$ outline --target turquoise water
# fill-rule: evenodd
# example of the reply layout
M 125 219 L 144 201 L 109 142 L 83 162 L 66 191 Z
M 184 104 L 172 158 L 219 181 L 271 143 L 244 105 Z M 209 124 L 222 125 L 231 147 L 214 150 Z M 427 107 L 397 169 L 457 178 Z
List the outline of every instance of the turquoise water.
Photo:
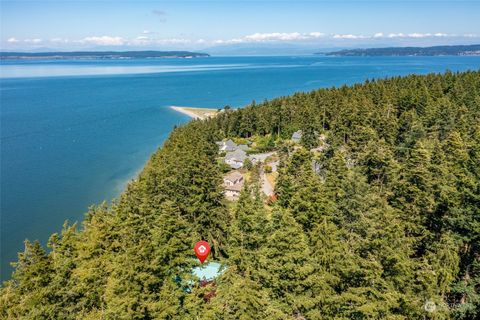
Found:
M 222 273 L 220 271 L 222 267 L 223 266 L 219 263 L 215 262 L 206 262 L 206 263 L 194 268 L 192 271 L 193 273 L 198 279 L 203 280 L 210 280 L 217 277 L 217 276 Z
M 6 280 L 12 272 L 8 262 L 15 260 L 25 238 L 45 243 L 49 235 L 60 230 L 64 220 L 80 221 L 89 205 L 112 199 L 120 193 L 127 182 L 139 172 L 149 157 L 168 135 L 174 125 L 186 122 L 188 118 L 169 109 L 170 105 L 219 108 L 228 105 L 240 107 L 251 102 L 318 88 L 360 82 L 366 79 L 414 73 L 441 72 L 447 70 L 480 69 L 480 57 L 326 57 L 304 56 L 300 57 L 217 57 L 190 59 L 94 61 L 2 62 L 0 68 L 1 178 L 1 249 L 1 277 Z

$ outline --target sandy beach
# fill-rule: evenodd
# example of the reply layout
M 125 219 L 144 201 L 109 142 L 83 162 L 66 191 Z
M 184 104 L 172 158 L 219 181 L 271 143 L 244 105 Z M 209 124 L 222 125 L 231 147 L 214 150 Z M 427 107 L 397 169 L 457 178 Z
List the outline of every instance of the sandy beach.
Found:
M 176 111 L 184 114 L 194 119 L 201 119 L 201 120 L 209 118 L 214 116 L 218 113 L 218 109 L 198 108 L 186 107 L 174 106 L 170 106 L 170 108 Z

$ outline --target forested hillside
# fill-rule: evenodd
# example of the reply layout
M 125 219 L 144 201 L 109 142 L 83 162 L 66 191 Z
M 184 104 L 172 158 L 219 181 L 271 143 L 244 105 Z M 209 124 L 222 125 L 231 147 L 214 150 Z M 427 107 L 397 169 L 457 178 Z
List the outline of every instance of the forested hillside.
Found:
M 456 56 L 471 56 L 480 55 L 480 44 L 475 44 L 473 45 L 457 45 L 443 46 L 421 47 L 395 47 L 379 48 L 357 49 L 348 49 L 326 53 L 327 55 L 338 56 L 443 56 L 447 55 Z
M 173 131 L 163 147 L 154 154 L 141 174 L 113 204 L 92 207 L 81 224 L 65 224 L 61 233 L 52 235 L 47 248 L 28 241 L 19 257 L 12 279 L 1 286 L 0 317 L 8 319 L 399 319 L 475 319 L 480 313 L 480 71 L 412 76 L 370 81 L 349 87 L 322 89 L 252 105 L 240 110 L 226 109 L 213 119 L 192 122 Z M 225 200 L 221 186 L 223 172 L 218 160 L 217 140 L 224 138 L 249 138 L 266 136 L 281 160 L 274 198 L 266 200 L 259 190 L 261 165 L 252 166 L 249 179 L 237 203 Z M 190 270 L 199 263 L 194 257 L 193 244 L 203 238 L 212 245 L 211 259 L 225 265 L 223 273 L 213 282 L 205 285 L 195 280 Z M 290 142 L 290 136 L 299 129 L 303 133 L 300 145 Z M 320 151 L 309 151 L 321 145 Z

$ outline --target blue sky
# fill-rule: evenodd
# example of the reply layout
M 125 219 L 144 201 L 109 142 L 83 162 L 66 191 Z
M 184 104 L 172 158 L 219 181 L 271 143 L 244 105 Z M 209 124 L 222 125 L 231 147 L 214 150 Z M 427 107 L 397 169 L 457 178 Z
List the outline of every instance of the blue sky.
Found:
M 63 50 L 93 49 L 203 49 L 215 46 L 242 46 L 285 45 L 321 48 L 399 45 L 424 45 L 474 43 L 480 43 L 480 1 L 359 1 L 189 1 L 128 1 L 122 0 L 84 1 L 5 1 L 1 0 L 1 31 L 0 44 L 2 50 L 38 50 L 47 48 Z

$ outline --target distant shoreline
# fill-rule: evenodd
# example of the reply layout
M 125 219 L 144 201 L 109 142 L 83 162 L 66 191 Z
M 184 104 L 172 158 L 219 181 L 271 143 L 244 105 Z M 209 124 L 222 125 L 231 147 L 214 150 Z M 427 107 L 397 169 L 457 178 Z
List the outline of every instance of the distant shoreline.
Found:
M 206 108 L 198 108 L 186 107 L 174 106 L 170 106 L 170 108 L 178 112 L 186 115 L 194 119 L 198 119 L 203 120 L 212 117 L 216 116 L 219 112 L 219 110 L 218 109 Z
M 460 45 L 442 46 L 420 47 L 392 47 L 378 48 L 356 49 L 347 49 L 338 51 L 322 53 L 316 53 L 328 56 L 369 56 L 373 57 L 378 56 L 480 56 L 480 44 L 475 44 L 473 45 Z
M 209 57 L 210 55 L 206 53 L 183 51 L 74 51 L 70 52 L 38 52 L 34 53 L 28 52 L 0 52 L 0 59 L 3 60 L 95 60 L 100 59 L 104 60 L 125 59 L 157 59 L 180 58 L 186 58 Z

